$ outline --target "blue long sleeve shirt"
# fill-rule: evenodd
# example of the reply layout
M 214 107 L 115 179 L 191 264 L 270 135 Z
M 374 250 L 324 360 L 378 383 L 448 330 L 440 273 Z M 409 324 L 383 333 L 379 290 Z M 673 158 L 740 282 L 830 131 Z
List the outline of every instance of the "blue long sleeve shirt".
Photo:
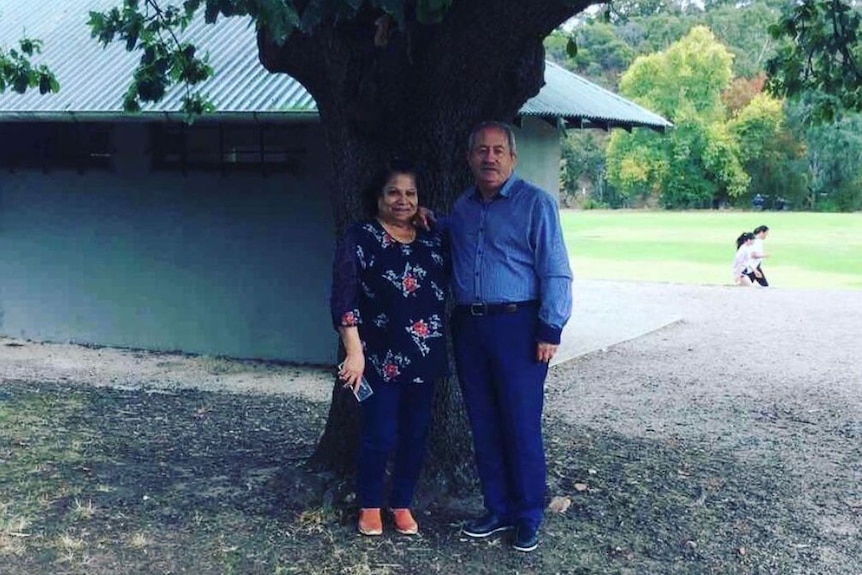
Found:
M 453 294 L 457 304 L 466 305 L 478 302 L 500 303 L 536 300 L 540 301 L 538 341 L 559 344 L 562 330 L 570 316 L 572 305 L 572 276 L 555 199 L 547 192 L 513 174 L 494 198 L 486 202 L 476 187 L 471 187 L 456 200 L 451 216 L 446 223 L 452 241 L 453 273 Z

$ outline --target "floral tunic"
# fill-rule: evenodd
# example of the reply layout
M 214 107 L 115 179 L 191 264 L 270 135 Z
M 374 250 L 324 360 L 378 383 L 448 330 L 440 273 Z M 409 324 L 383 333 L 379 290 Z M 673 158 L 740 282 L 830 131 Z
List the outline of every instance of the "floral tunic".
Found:
M 444 332 L 445 298 L 449 266 L 448 250 L 439 234 L 418 229 L 415 240 L 408 244 L 396 242 L 376 219 L 356 223 L 347 232 L 336 250 L 331 299 L 331 310 L 334 327 L 357 326 L 366 356 L 366 374 L 372 369 L 383 382 L 429 382 L 446 374 L 448 369 L 447 346 Z

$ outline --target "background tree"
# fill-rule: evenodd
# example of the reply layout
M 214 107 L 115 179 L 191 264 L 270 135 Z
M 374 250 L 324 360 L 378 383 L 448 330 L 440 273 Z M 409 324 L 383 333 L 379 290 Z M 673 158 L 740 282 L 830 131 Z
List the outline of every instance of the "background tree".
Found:
M 808 166 L 809 180 L 807 194 L 802 201 L 806 209 L 825 211 L 853 211 L 862 209 L 862 129 L 862 117 L 858 114 L 846 114 L 841 119 L 828 124 L 809 126 L 806 132 L 807 145 L 805 158 Z M 811 113 L 797 110 L 795 114 L 807 114 Z
M 91 17 L 92 30 L 102 43 L 121 39 L 130 50 L 141 49 L 142 56 L 126 99 L 126 109 L 134 110 L 141 101 L 159 100 L 171 84 L 180 81 L 193 87 L 211 73 L 205 61 L 180 33 L 198 9 L 203 9 L 208 23 L 220 17 L 251 16 L 256 28 L 260 60 L 272 73 L 287 73 L 302 83 L 316 101 L 331 165 L 329 173 L 332 207 L 338 231 L 362 216 L 361 193 L 378 167 L 394 154 L 415 157 L 425 169 L 418 182 L 424 204 L 445 212 L 469 180 L 465 159 L 466 138 L 471 127 L 483 119 L 512 121 L 523 103 L 543 85 L 544 59 L 543 39 L 565 21 L 588 6 L 592 0 L 390 0 L 186 0 L 178 7 L 165 0 L 125 0 L 123 6 Z M 441 386 L 435 413 L 433 444 L 438 470 L 461 470 L 468 461 L 468 435 L 452 379 Z M 354 465 L 356 410 L 347 395 L 334 392 L 328 421 L 315 458 L 318 465 L 344 472 Z M 206 111 L 206 101 L 190 89 L 185 102 L 187 112 Z
M 579 28 L 574 33 L 578 48 L 577 54 L 567 62 L 572 70 L 580 74 L 587 76 L 612 90 L 615 89 L 619 76 L 630 66 L 636 55 L 635 50 L 615 34 L 614 28 L 611 24 L 600 21 L 594 21 L 590 25 Z
M 561 142 L 561 198 L 566 205 L 590 208 L 607 207 L 621 207 L 624 203 L 623 199 L 618 197 L 614 190 L 605 185 L 605 151 L 608 134 L 602 131 L 586 130 L 573 130 L 565 133 Z
M 782 0 L 750 0 L 743 3 L 711 0 L 701 6 L 678 0 L 659 2 L 614 4 L 612 11 L 577 20 L 572 30 L 579 51 L 573 57 L 564 50 L 566 37 L 560 32 L 549 40 L 559 48 L 548 52 L 563 65 L 612 89 L 618 89 L 620 55 L 647 56 L 667 49 L 699 25 L 706 25 L 733 56 L 731 85 L 722 91 L 726 121 L 732 122 L 731 138 L 736 141 L 740 160 L 751 177 L 750 188 L 734 201 L 744 207 L 753 193 L 776 195 L 778 189 L 795 209 L 854 209 L 862 192 L 854 183 L 853 167 L 860 143 L 845 134 L 846 128 L 856 124 L 861 105 L 859 21 L 858 3 L 843 1 L 805 0 L 789 5 Z M 650 179 L 669 167 L 667 154 L 653 166 L 638 165 L 643 155 L 629 151 L 628 161 L 608 157 L 605 166 L 618 177 L 607 184 L 626 182 L 626 188 L 619 191 L 625 196 L 658 194 L 662 181 Z M 563 181 L 579 183 L 568 192 L 588 189 L 614 190 L 600 180 L 588 181 L 594 171 L 567 160 Z M 707 150 L 697 142 L 707 142 L 677 120 L 677 125 L 692 137 L 676 151 L 697 154 Z M 781 103 L 781 111 L 763 101 L 739 118 L 739 114 L 763 91 L 763 84 Z M 702 181 L 694 183 L 699 192 L 683 194 L 683 206 L 707 194 L 710 186 Z M 576 159 L 581 152 L 569 149 L 574 140 L 567 137 L 563 144 L 565 158 Z M 649 134 L 634 134 L 625 148 L 653 145 L 649 142 L 635 143 Z M 826 123 L 842 126 L 838 131 L 821 131 L 815 126 Z M 600 149 L 611 138 L 595 137 L 589 142 Z M 706 171 L 705 157 L 697 160 L 703 165 L 693 173 Z M 691 164 L 674 167 L 687 175 Z M 615 146 L 621 146 L 622 136 L 614 136 Z M 727 197 L 718 185 L 719 200 Z M 688 179 L 677 182 L 680 192 Z M 842 164 L 827 168 L 833 160 Z M 729 135 L 716 132 L 720 140 Z M 763 140 L 769 132 L 775 139 Z
M 751 180 L 747 192 L 737 198 L 737 204 L 744 207 L 750 206 L 751 197 L 759 194 L 766 198 L 769 207 L 774 207 L 779 196 L 788 205 L 801 206 L 806 195 L 807 185 L 805 174 L 805 146 L 790 132 L 782 102 L 764 93 L 759 93 L 735 113 L 729 125 L 730 131 L 734 134 L 740 145 L 745 169 Z
M 704 12 L 701 20 L 715 35 L 718 41 L 725 45 L 734 57 L 732 67 L 734 76 L 749 79 L 754 78 L 763 73 L 766 61 L 775 54 L 776 42 L 769 33 L 769 26 L 777 20 L 780 14 L 779 9 L 772 1 L 758 1 L 739 4 L 735 3 L 718 6 Z
M 770 28 L 770 32 L 781 44 L 779 50 L 767 63 L 766 67 L 770 80 L 768 86 L 773 93 L 795 99 L 809 98 L 810 94 L 820 94 L 816 99 L 809 99 L 809 112 L 808 121 L 828 123 L 839 117 L 843 111 L 862 112 L 862 44 L 860 38 L 861 17 L 855 2 L 840 0 L 803 0 L 788 5 L 778 22 Z
M 612 135 L 607 151 L 608 179 L 623 195 L 642 194 L 658 194 L 662 205 L 675 208 L 706 207 L 715 201 L 738 196 L 744 192 L 748 179 L 740 163 L 738 144 L 725 125 L 726 110 L 721 98 L 722 91 L 729 85 L 731 77 L 731 56 L 706 27 L 696 27 L 686 36 L 663 52 L 639 58 L 623 76 L 620 85 L 620 93 L 671 119 L 676 127 L 664 138 L 657 138 L 652 134 L 619 132 Z

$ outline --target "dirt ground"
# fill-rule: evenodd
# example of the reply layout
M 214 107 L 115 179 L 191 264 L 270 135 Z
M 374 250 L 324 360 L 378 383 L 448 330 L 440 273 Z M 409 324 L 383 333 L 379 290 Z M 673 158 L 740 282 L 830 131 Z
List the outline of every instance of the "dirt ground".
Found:
M 331 369 L 0 339 L 0 574 L 214 573 L 407 574 L 417 573 L 606 574 L 749 573 L 862 575 L 862 357 L 862 291 L 822 291 L 586 282 L 583 288 L 624 294 L 635 302 L 661 303 L 682 320 L 654 332 L 553 366 L 547 385 L 546 434 L 549 468 L 549 507 L 540 548 L 530 555 L 516 554 L 501 540 L 466 542 L 457 532 L 461 520 L 481 507 L 477 494 L 421 502 L 422 537 L 361 538 L 353 532 L 354 511 L 348 487 L 301 468 L 323 427 L 331 383 Z M 56 460 L 28 467 L 27 457 L 41 447 Z M 602 320 L 627 322 L 623 313 Z

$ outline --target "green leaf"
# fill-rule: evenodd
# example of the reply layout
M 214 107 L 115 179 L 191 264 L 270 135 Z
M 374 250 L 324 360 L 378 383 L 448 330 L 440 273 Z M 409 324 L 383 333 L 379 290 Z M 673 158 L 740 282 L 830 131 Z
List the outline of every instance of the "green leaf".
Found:
M 22 39 L 19 44 L 22 51 L 28 56 L 32 56 L 38 51 L 38 47 L 34 41 L 27 39 Z

